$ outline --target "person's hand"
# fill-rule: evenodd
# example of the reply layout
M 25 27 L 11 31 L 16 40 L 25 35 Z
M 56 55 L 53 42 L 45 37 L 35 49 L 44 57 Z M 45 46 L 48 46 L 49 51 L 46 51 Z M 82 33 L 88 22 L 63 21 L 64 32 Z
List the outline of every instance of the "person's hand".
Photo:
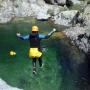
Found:
M 15 34 L 18 36 L 21 36 L 21 34 L 19 33 Z
M 56 28 L 53 28 L 53 32 L 56 32 Z

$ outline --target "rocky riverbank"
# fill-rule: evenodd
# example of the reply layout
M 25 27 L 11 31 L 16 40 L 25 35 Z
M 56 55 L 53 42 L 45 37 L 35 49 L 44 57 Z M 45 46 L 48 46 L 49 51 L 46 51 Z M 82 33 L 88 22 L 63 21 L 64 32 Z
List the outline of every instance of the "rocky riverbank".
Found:
M 85 23 L 86 25 L 81 27 L 80 24 L 76 24 L 76 26 L 75 27 L 71 27 L 68 29 L 67 29 L 64 31 L 68 38 L 69 37 L 71 39 L 72 43 L 76 45 L 78 48 L 79 46 L 79 50 L 80 49 L 85 52 L 85 53 L 90 52 L 90 12 L 89 14 L 90 10 L 90 5 L 88 5 L 85 9 L 84 14 L 83 12 L 83 17 L 85 17 Z
M 54 22 L 54 24 L 58 25 L 59 26 L 61 25 L 65 27 L 68 27 L 68 29 L 66 29 L 63 31 L 66 35 L 67 37 L 71 39 L 72 44 L 76 46 L 86 54 L 86 60 L 87 59 L 89 60 L 90 57 L 89 56 L 90 54 L 88 54 L 86 53 L 90 52 L 90 5 L 86 5 L 85 3 L 85 7 L 82 9 L 80 9 L 84 11 L 80 12 L 80 10 L 74 9 L 73 10 L 67 7 L 66 4 L 66 0 L 49 0 L 51 4 L 44 2 L 48 0 L 23 0 L 24 1 L 20 0 L 1 0 L 0 7 L 0 23 L 5 23 L 9 22 L 14 19 L 14 21 L 16 17 L 33 17 L 37 19 L 38 20 L 47 20 L 49 19 Z M 77 0 L 73 0 L 74 5 L 75 4 L 78 4 L 82 6 L 80 1 Z M 82 71 L 83 64 L 82 64 L 81 61 L 79 66 L 76 62 L 77 65 L 75 65 L 79 68 L 81 64 L 80 72 L 81 71 Z M 5 85 L 7 86 L 5 87 L 12 88 L 8 90 L 19 90 L 17 89 L 13 89 L 15 88 L 6 85 L 5 81 L 4 84 Z M 63 58 L 62 56 L 63 65 L 66 65 L 65 63 L 67 62 L 67 68 L 68 66 L 68 61 L 65 61 L 64 62 Z M 61 3 L 63 3 L 63 6 L 60 6 Z M 69 61 L 72 62 L 75 64 L 75 62 L 73 61 Z M 77 71 L 78 69 L 77 70 L 75 66 L 75 70 Z M 63 53 L 61 54 L 63 54 L 67 53 L 65 52 Z M 59 2 L 59 1 L 63 1 L 64 2 Z M 3 83 L 2 79 L 1 82 L 2 83 Z M 69 58 L 64 59 L 66 60 Z M 85 21 L 82 21 L 83 19 Z M 60 35 L 59 32 L 58 35 Z M 67 57 L 67 55 L 64 56 Z M 73 59 L 76 60 L 76 59 L 77 58 Z M 67 52 L 69 51 L 68 49 Z M 81 21 L 79 21 L 80 19 Z M 61 51 L 63 51 L 62 49 Z M 70 60 L 72 60 L 71 58 Z M 58 2 L 55 2 L 56 1 Z M 56 35 L 57 37 L 57 34 Z M 86 61 L 85 62 L 86 64 Z M 85 70 L 86 72 L 86 69 Z M 81 73 L 80 74 L 81 76 Z
M 65 7 L 59 6 L 63 3 L 65 5 L 67 0 L 57 0 L 57 4 L 56 5 L 54 0 L 50 0 L 50 2 L 54 4 L 50 5 L 52 4 L 48 4 L 48 2 L 46 3 L 47 0 L 22 0 L 24 1 L 20 0 L 0 0 L 0 23 L 5 23 L 10 21 L 16 17 L 27 17 L 32 16 L 38 19 L 47 19 L 51 17 L 53 16 L 51 15 L 55 15 L 57 16 L 56 14 L 60 13 L 62 11 L 67 9 L 66 5 Z M 75 5 L 76 3 L 80 4 L 80 1 L 76 0 L 72 0 L 72 1 Z

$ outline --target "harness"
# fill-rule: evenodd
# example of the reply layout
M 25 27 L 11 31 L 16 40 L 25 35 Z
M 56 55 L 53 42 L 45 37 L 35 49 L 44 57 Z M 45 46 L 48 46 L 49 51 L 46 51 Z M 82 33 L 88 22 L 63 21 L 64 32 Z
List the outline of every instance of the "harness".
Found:
M 32 48 L 36 48 L 40 49 L 41 45 L 40 46 L 40 41 L 41 41 L 39 37 L 39 34 L 30 34 L 29 37 L 30 47 Z

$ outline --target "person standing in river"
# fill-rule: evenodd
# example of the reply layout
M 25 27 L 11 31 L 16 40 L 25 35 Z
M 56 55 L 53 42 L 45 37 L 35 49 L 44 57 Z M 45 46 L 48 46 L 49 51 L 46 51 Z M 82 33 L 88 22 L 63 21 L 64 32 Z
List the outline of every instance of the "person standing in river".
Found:
M 56 31 L 55 27 L 48 35 L 39 34 L 39 30 L 38 26 L 32 26 L 32 33 L 28 34 L 30 35 L 23 36 L 19 33 L 15 34 L 18 35 L 16 36 L 23 40 L 29 40 L 30 44 L 29 56 L 32 60 L 33 68 L 33 74 L 36 74 L 36 62 L 38 59 L 39 63 L 39 66 L 42 67 L 43 66 L 42 61 L 42 51 L 41 44 L 40 43 L 42 39 L 47 39 Z

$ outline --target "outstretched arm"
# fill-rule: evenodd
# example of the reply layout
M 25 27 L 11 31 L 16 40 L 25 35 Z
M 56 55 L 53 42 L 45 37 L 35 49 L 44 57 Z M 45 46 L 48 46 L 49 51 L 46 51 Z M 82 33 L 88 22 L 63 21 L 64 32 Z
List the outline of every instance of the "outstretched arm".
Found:
M 28 40 L 29 39 L 29 35 L 23 36 L 19 33 L 15 34 L 18 35 L 16 36 L 23 40 Z
M 55 27 L 48 35 L 45 36 L 48 38 L 55 32 L 56 32 L 56 31 Z
M 56 33 L 56 29 L 55 28 L 49 33 L 47 34 L 49 35 L 40 35 L 38 36 L 42 39 L 48 39 L 55 31 Z

